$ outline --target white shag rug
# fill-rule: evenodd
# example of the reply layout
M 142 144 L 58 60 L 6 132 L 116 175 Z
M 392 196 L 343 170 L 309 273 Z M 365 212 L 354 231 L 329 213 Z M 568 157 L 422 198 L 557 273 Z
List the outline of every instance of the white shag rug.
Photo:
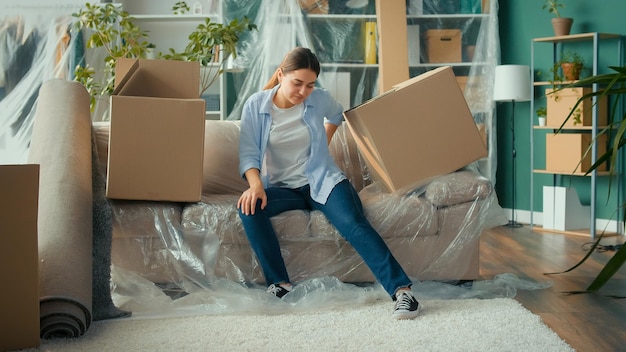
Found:
M 360 305 L 305 312 L 290 312 L 283 314 L 252 315 L 248 314 L 227 314 L 175 317 L 154 319 L 146 318 L 132 318 L 95 322 L 84 336 L 71 340 L 43 340 L 40 348 L 29 351 L 215 351 L 436 351 L 552 351 L 575 351 L 541 321 L 540 317 L 533 314 L 513 299 L 507 298 L 490 299 L 422 300 L 423 309 L 419 317 L 414 320 L 396 321 L 391 318 L 393 302 L 381 300 Z

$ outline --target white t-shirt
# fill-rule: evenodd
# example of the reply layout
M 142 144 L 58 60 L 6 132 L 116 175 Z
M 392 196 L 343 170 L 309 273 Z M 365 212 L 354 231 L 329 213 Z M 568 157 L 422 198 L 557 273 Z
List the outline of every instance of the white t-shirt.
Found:
M 302 103 L 287 109 L 282 109 L 273 104 L 271 113 L 272 122 L 265 160 L 267 169 L 270 176 L 269 181 L 272 186 L 292 188 L 297 188 L 306 185 L 308 181 L 305 171 L 310 152 L 310 146 L 311 140 L 309 130 L 303 119 L 304 107 Z

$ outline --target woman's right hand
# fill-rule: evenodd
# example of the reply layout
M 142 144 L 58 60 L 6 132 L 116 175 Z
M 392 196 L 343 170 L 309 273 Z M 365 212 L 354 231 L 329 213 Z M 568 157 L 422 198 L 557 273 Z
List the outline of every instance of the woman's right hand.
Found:
M 245 175 L 250 187 L 242 193 L 237 203 L 237 209 L 241 209 L 241 212 L 246 215 L 254 214 L 256 207 L 257 200 L 261 199 L 261 209 L 264 209 L 267 203 L 267 196 L 262 182 L 260 178 L 258 169 L 253 168 L 246 171 Z
M 259 199 L 261 200 L 261 204 L 260 208 L 264 209 L 267 203 L 267 197 L 265 191 L 263 187 L 251 187 L 244 191 L 237 202 L 237 208 L 241 210 L 243 214 L 248 215 L 254 215 L 257 201 Z

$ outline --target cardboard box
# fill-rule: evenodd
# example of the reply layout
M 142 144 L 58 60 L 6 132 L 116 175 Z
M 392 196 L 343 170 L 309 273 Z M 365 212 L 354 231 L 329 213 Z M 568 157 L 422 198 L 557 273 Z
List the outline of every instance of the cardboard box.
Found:
M 475 161 L 487 156 L 487 150 L 456 80 L 451 67 L 445 66 L 430 71 L 397 85 L 391 90 L 343 113 L 345 119 L 373 177 L 380 182 L 391 192 L 412 187 L 417 187 L 437 177 L 462 168 Z
M 559 133 L 555 134 L 549 133 L 546 136 L 546 170 L 550 171 L 566 173 L 582 173 L 587 172 L 592 164 L 591 159 L 591 151 L 589 148 L 593 140 L 593 136 L 588 133 Z M 597 149 L 598 157 L 606 152 L 606 135 L 601 135 L 598 141 Z M 606 171 L 606 162 L 597 169 L 599 171 Z
M 430 63 L 449 63 L 462 62 L 462 32 L 458 29 L 431 29 L 426 31 L 426 35 L 428 59 Z
M 580 87 L 578 88 L 565 88 L 554 93 L 552 87 L 545 90 L 547 101 L 547 111 L 546 126 L 557 128 L 561 126 L 580 98 L 584 95 L 591 93 L 593 89 Z M 581 102 L 576 108 L 577 112 L 569 118 L 564 127 L 585 127 L 592 126 L 592 114 L 593 104 L 590 97 Z M 599 98 L 597 122 L 598 126 L 607 126 L 607 101 L 606 96 Z
M 39 165 L 0 165 L 0 234 L 2 245 L 0 249 L 0 278 L 5 284 L 5 288 L 0 291 L 0 330 L 2 334 L 0 341 L 0 351 L 5 351 L 39 347 L 40 343 L 39 272 L 37 227 L 38 220 Z
M 205 101 L 199 97 L 200 78 L 199 63 L 168 60 L 151 60 L 119 59 L 116 66 L 116 87 L 111 99 L 111 108 L 106 195 L 110 198 L 119 199 L 165 201 L 197 202 L 201 199 L 204 141 Z

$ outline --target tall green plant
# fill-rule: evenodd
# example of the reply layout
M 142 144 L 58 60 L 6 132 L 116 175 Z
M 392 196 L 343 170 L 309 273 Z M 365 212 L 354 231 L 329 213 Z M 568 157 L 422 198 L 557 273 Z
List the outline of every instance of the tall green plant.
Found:
M 132 17 L 120 7 L 110 3 L 103 5 L 86 3 L 84 8 L 72 15 L 75 19 L 73 26 L 76 32 L 81 33 L 84 29 L 88 34 L 85 46 L 90 49 L 101 48 L 107 53 L 104 59 L 103 82 L 94 80 L 95 69 L 88 65 L 78 65 L 75 69 L 75 80 L 83 84 L 91 95 L 91 106 L 93 110 L 97 97 L 112 93 L 114 86 L 115 63 L 118 58 L 135 58 L 144 56 L 149 43 L 147 41 L 147 33 L 134 23 Z
M 588 77 L 567 86 L 568 87 L 587 87 L 597 83 L 599 90 L 583 95 L 574 106 L 566 120 L 573 116 L 573 113 L 584 100 L 594 97 L 600 98 L 610 96 L 614 98 L 612 102 L 609 126 L 598 133 L 605 134 L 614 133 L 612 146 L 603 154 L 598 156 L 597 160 L 587 172 L 587 174 L 596 169 L 605 162 L 609 162 L 609 172 L 613 175 L 619 175 L 620 170 L 617 169 L 620 151 L 626 144 L 626 112 L 622 111 L 619 107 L 624 105 L 624 100 L 626 93 L 626 66 L 610 66 L 611 72 Z M 626 262 L 626 247 L 622 246 L 613 256 L 601 270 L 597 276 L 585 290 L 570 292 L 577 293 L 594 292 L 600 290 Z M 599 244 L 603 234 L 601 234 L 586 255 L 577 264 L 561 273 L 572 271 L 586 261 Z M 626 211 L 622 203 L 622 219 L 625 219 Z M 622 112 L 622 116 L 618 116 L 618 112 Z
M 246 32 L 255 30 L 258 28 L 245 16 L 241 19 L 234 19 L 230 22 L 225 24 L 213 22 L 207 17 L 204 23 L 199 24 L 193 32 L 188 36 L 189 42 L 182 52 L 178 52 L 171 48 L 169 49 L 169 53 L 162 56 L 165 59 L 189 61 L 198 61 L 203 67 L 203 73 L 201 77 L 202 93 L 224 72 L 223 66 L 226 60 L 229 56 L 233 56 L 233 60 L 237 58 L 237 54 L 236 47 L 241 35 Z

